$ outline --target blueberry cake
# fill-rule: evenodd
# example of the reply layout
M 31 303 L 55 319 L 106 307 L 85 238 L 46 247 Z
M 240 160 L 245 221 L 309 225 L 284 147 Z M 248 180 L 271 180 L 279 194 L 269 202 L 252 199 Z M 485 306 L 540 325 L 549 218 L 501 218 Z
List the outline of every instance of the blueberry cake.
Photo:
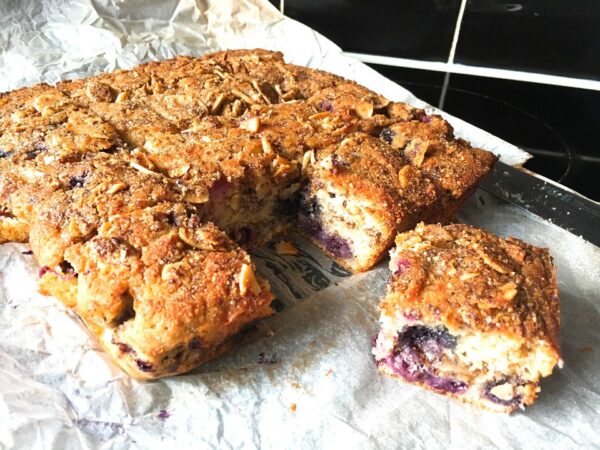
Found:
M 465 225 L 425 225 L 421 223 L 412 231 L 399 234 L 391 254 L 390 268 L 392 272 L 385 297 L 381 304 L 381 330 L 374 340 L 373 354 L 380 372 L 491 411 L 508 412 L 533 404 L 539 391 L 539 378 L 550 375 L 556 365 L 562 366 L 558 342 L 559 320 L 559 302 L 555 270 L 551 257 L 546 249 L 538 248 L 511 237 L 505 240 L 473 227 Z
M 389 100 L 357 84 L 331 74 L 285 63 L 281 54 L 257 49 L 220 52 L 197 58 L 181 57 L 87 78 L 33 86 L 0 95 L 0 242 L 29 242 L 40 265 L 40 288 L 75 310 L 118 364 L 133 377 L 152 378 L 184 372 L 223 351 L 236 333 L 269 314 L 272 297 L 266 282 L 257 277 L 246 250 L 263 244 L 275 236 L 297 228 L 343 266 L 353 271 L 365 271 L 385 255 L 396 234 L 420 222 L 447 222 L 490 169 L 497 157 L 454 137 L 450 125 L 440 117 L 427 115 L 423 110 Z

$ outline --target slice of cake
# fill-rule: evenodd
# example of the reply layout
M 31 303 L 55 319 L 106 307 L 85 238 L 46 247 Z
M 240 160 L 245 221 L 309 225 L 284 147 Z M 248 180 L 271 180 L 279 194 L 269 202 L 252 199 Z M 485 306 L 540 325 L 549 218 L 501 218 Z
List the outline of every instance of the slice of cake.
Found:
M 401 234 L 396 239 L 396 248 L 392 251 L 390 265 L 392 273 L 387 295 L 381 304 L 381 330 L 375 339 L 373 352 L 379 371 L 474 405 L 494 411 L 511 412 L 534 402 L 539 391 L 538 383 L 541 377 L 550 375 L 556 365 L 562 366 L 558 342 L 559 320 L 559 303 L 555 267 L 547 250 L 532 246 L 514 238 L 502 239 L 474 227 L 456 224 L 445 226 L 419 224 L 415 230 Z
M 419 220 L 419 215 L 436 203 L 437 192 L 432 182 L 423 177 L 400 156 L 377 138 L 360 132 L 347 138 L 339 145 L 325 150 L 329 154 L 316 162 L 306 189 L 302 193 L 298 224 L 302 233 L 344 267 L 354 272 L 364 271 L 373 265 L 385 254 L 397 232 L 409 229 Z
M 202 224 L 197 216 L 180 204 L 163 203 L 156 206 L 115 215 L 102 224 L 96 235 L 87 241 L 70 245 L 64 253 L 64 260 L 55 266 L 40 269 L 40 288 L 43 293 L 55 296 L 79 315 L 107 352 L 122 369 L 136 379 L 147 379 L 185 372 L 215 357 L 227 349 L 237 334 L 256 321 L 273 314 L 270 304 L 273 298 L 267 282 L 257 277 L 249 255 L 212 224 Z

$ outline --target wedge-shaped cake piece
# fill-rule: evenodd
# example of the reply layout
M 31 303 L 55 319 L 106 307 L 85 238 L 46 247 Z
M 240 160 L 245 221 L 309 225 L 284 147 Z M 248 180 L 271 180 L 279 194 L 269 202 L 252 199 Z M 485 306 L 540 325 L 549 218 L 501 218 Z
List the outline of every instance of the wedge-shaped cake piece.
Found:
M 398 232 L 409 229 L 434 205 L 437 198 L 437 191 L 432 182 L 422 176 L 399 155 L 374 136 L 358 133 L 347 138 L 340 144 L 326 150 L 329 154 L 316 163 L 310 180 L 301 197 L 298 225 L 301 232 L 343 266 L 354 272 L 364 271 L 376 263 L 386 252 Z
M 541 377 L 550 375 L 556 365 L 562 366 L 558 342 L 559 320 L 559 303 L 555 267 L 547 250 L 538 248 L 511 237 L 505 240 L 474 227 L 456 224 L 445 226 L 419 224 L 415 230 L 398 235 L 390 263 L 392 272 L 387 295 L 381 304 L 381 330 L 375 339 L 373 352 L 377 366 L 381 372 L 489 410 L 507 412 L 533 404 L 539 391 L 538 383 Z
M 134 378 L 149 379 L 185 372 L 217 356 L 227 349 L 235 335 L 256 321 L 272 314 L 270 304 L 273 299 L 267 283 L 256 275 L 249 255 L 212 224 L 202 224 L 197 216 L 180 204 L 164 203 L 156 206 L 113 216 L 100 227 L 97 234 L 89 240 L 71 245 L 64 253 L 64 261 L 53 267 L 44 266 L 40 272 L 40 288 L 43 293 L 55 296 L 79 315 L 107 352 L 122 369 Z

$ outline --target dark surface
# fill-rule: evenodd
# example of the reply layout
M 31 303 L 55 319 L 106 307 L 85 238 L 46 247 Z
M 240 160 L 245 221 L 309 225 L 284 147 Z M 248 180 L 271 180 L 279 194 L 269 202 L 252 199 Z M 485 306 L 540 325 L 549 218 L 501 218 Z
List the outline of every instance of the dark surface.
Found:
M 563 184 L 595 200 L 600 200 L 600 128 L 594 125 L 595 118 L 600 117 L 600 92 L 578 89 L 454 74 L 449 77 L 449 85 L 443 109 L 456 116 L 526 150 L 534 156 L 525 167 Z M 434 105 L 438 105 L 444 77 L 443 73 L 375 65 L 370 66 L 408 89 L 418 97 Z
M 595 200 L 600 200 L 600 185 L 597 178 L 600 174 L 600 128 L 594 125 L 595 118 L 600 117 L 600 92 L 566 87 L 462 75 L 451 75 L 444 110 L 497 136 L 520 147 L 534 155 L 533 159 L 526 163 L 525 167 L 563 184 Z
M 534 0 L 515 2 L 496 0 L 469 0 L 465 9 L 455 61 L 459 63 L 507 69 L 512 69 L 586 78 L 600 79 L 600 2 L 596 0 Z
M 285 0 L 285 15 L 306 24 L 332 40 L 346 51 L 428 60 L 447 61 L 461 0 L 375 0 L 371 1 L 353 0 Z
M 374 64 L 367 64 L 371 67 L 388 78 L 394 81 L 410 91 L 420 99 L 435 106 L 438 105 L 444 79 L 445 73 L 439 72 L 390 66 Z

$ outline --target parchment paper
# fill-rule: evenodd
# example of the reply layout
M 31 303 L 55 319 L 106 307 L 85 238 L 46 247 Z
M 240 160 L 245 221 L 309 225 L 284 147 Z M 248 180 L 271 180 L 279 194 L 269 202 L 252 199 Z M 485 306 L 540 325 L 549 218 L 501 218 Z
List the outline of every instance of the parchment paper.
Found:
M 271 280 L 282 311 L 242 337 L 235 351 L 186 375 L 143 384 L 129 379 L 111 365 L 89 337 L 80 321 L 53 299 L 36 293 L 37 266 L 24 245 L 11 244 L 0 246 L 0 448 L 178 448 L 488 448 L 588 448 L 600 445 L 600 312 L 600 250 L 572 234 L 479 190 L 461 214 L 460 219 L 503 235 L 511 234 L 551 249 L 559 269 L 562 309 L 561 340 L 565 367 L 543 382 L 540 401 L 523 413 L 507 416 L 483 412 L 378 375 L 370 357 L 370 342 L 377 329 L 377 302 L 383 294 L 387 275 L 385 263 L 365 274 L 350 276 L 310 246 L 293 237 L 302 252 L 297 256 L 280 256 L 269 247 L 255 254 L 260 271 Z M 407 91 L 354 60 L 345 57 L 336 46 L 304 26 L 283 17 L 266 2 L 80 0 L 76 1 L 4 2 L 0 5 L 0 91 L 40 81 L 55 81 L 182 54 L 197 54 L 222 48 L 261 47 L 282 50 L 290 62 L 318 67 L 352 78 L 394 99 L 425 106 Z M 457 119 L 449 118 L 459 134 L 485 148 L 497 152 L 509 165 L 523 162 L 528 154 Z

